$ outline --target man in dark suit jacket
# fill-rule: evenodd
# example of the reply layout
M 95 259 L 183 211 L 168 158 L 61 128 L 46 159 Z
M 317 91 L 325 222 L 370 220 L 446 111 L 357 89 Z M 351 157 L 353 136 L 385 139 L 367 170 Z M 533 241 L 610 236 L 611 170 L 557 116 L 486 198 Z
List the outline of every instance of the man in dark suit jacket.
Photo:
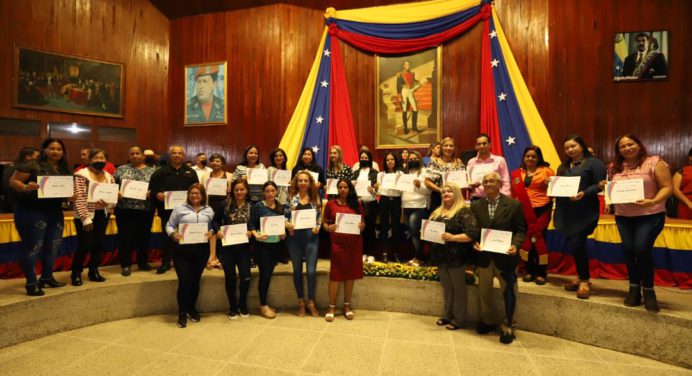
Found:
M 637 51 L 626 57 L 623 66 L 623 76 L 627 77 L 634 76 L 640 79 L 651 79 L 655 77 L 663 77 L 667 76 L 667 63 L 664 55 L 656 50 L 658 49 L 658 42 L 646 33 L 640 33 L 636 35 Z
M 514 332 L 514 313 L 516 304 L 517 286 L 516 268 L 519 257 L 517 251 L 523 243 L 525 238 L 526 226 L 520 202 L 500 193 L 502 178 L 494 172 L 483 176 L 482 183 L 487 196 L 472 203 L 471 208 L 476 217 L 479 228 L 506 231 L 512 232 L 511 246 L 506 254 L 482 251 L 478 242 L 474 247 L 478 252 L 475 257 L 479 281 L 479 289 L 481 320 L 477 329 L 478 334 L 485 334 L 495 330 L 501 321 L 502 331 L 499 342 L 506 344 L 511 343 L 515 337 Z M 499 280 L 505 304 L 505 311 L 503 315 L 496 312 L 493 302 L 493 281 L 495 277 Z

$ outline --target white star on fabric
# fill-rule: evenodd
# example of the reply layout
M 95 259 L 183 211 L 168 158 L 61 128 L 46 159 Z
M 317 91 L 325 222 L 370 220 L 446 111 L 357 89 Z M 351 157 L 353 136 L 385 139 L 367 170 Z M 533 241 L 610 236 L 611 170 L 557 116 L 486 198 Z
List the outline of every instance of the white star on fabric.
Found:
M 330 57 L 331 52 L 327 49 L 325 49 L 324 52 L 324 56 L 329 57 Z
M 320 124 L 323 123 L 324 118 L 322 116 L 318 116 L 316 119 L 316 123 Z
M 319 151 L 320 150 L 316 144 L 315 146 L 314 146 L 311 148 L 314 153 L 317 154 Z
M 493 67 L 497 67 L 499 63 L 499 60 L 495 59 L 494 58 L 491 62 L 491 66 Z
M 509 136 L 507 140 L 504 140 L 507 142 L 508 146 L 511 145 L 517 144 L 516 143 L 516 137 L 510 136 Z
M 493 30 L 493 31 L 489 33 L 489 35 L 491 39 L 497 36 L 497 34 L 495 30 Z
M 321 87 L 327 87 L 329 83 L 325 80 L 320 83 L 321 85 Z
M 505 101 L 507 94 L 503 92 L 504 93 L 501 93 L 498 97 L 500 101 Z

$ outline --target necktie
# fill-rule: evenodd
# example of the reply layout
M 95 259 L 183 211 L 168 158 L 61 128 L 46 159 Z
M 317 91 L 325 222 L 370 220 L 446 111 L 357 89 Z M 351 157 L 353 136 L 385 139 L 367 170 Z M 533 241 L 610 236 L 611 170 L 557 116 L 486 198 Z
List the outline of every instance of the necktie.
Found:
M 640 51 L 638 54 L 638 58 L 636 62 L 637 65 L 641 64 L 642 59 L 642 55 L 643 55 Z

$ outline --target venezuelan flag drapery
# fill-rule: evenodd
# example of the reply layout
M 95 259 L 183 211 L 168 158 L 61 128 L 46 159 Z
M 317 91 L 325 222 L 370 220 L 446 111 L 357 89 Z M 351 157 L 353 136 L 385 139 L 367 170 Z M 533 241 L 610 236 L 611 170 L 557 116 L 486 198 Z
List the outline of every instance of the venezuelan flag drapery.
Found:
M 328 145 L 339 144 L 343 149 L 345 163 L 353 164 L 358 158 L 349 97 L 339 43 L 343 41 L 365 51 L 380 54 L 395 54 L 410 53 L 434 47 L 465 32 L 480 22 L 484 30 L 481 42 L 481 118 L 480 131 L 491 135 L 494 155 L 504 155 L 511 170 L 517 168 L 521 162 L 521 155 L 525 147 L 534 144 L 541 146 L 545 159 L 555 166 L 559 165 L 558 154 L 522 77 L 490 0 L 435 0 L 431 1 L 339 11 L 330 8 L 325 12 L 326 26 L 312 68 L 295 111 L 280 144 L 287 153 L 291 164 L 297 162 L 301 148 L 312 148 L 316 153 L 318 163 L 326 167 Z

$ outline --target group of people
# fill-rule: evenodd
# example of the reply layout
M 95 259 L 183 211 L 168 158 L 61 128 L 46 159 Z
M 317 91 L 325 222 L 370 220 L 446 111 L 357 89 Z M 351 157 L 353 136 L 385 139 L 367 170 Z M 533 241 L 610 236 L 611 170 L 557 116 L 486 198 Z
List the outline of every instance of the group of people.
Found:
M 226 171 L 226 159 L 220 154 L 197 154 L 195 166 L 187 166 L 184 147 L 177 145 L 169 147 L 167 164 L 155 169 L 140 146 L 129 147 L 129 162 L 110 173 L 105 149 L 88 149 L 85 167 L 74 173 L 74 203 L 78 245 L 73 259 L 71 284 L 82 285 L 82 271 L 88 254 L 88 281 L 105 282 L 98 270 L 109 214 L 115 212 L 119 233 L 119 250 L 122 276 L 130 275 L 134 250 L 139 270 L 149 270 L 147 245 L 155 211 L 159 216 L 166 235 L 162 243 L 162 262 L 156 273 L 167 273 L 173 260 L 178 281 L 179 327 L 201 319 L 196 307 L 203 269 L 219 266 L 224 272 L 230 319 L 249 315 L 247 299 L 253 261 L 259 268 L 260 315 L 272 319 L 277 313 L 267 302 L 273 269 L 286 248 L 291 258 L 298 316 L 320 316 L 316 304 L 316 272 L 320 230 L 329 233 L 330 249 L 329 305 L 324 319 L 334 321 L 340 283 L 344 284 L 343 316 L 350 320 L 355 316 L 350 306 L 355 281 L 363 276 L 363 261 L 372 260 L 378 242 L 385 247 L 380 259 L 395 258 L 407 231 L 416 256 L 408 263 L 437 265 L 445 300 L 444 314 L 436 323 L 453 331 L 466 325 L 466 269 L 474 266 L 479 282 L 481 322 L 476 330 L 483 335 L 501 327 L 500 342 L 509 344 L 514 338 L 518 262 L 522 258 L 527 270 L 522 280 L 545 285 L 548 253 L 544 236 L 551 218 L 573 252 L 579 278 L 564 287 L 587 300 L 591 289 L 586 239 L 596 228 L 600 212 L 598 195 L 609 181 L 643 178 L 645 198 L 634 203 L 612 205 L 626 258 L 631 288 L 623 303 L 637 307 L 643 300 L 647 310 L 659 311 L 653 286 L 652 247 L 665 222 L 665 202 L 675 189 L 668 165 L 659 157 L 650 155 L 636 135 L 619 136 L 614 145 L 616 158 L 607 166 L 592 154 L 583 139 L 575 134 L 562 141 L 566 157 L 555 172 L 544 159 L 540 146 L 526 147 L 520 168 L 510 172 L 504 159 L 491 153 L 491 137 L 482 133 L 475 139 L 477 155 L 465 164 L 458 156 L 454 140 L 449 136 L 432 145 L 424 158 L 416 151 L 386 152 L 380 167 L 367 147 L 361 148 L 355 165 L 344 164 L 342 148 L 334 144 L 328 150 L 328 165 L 323 170 L 310 147 L 303 150 L 287 182 L 275 181 L 279 171 L 287 171 L 287 153 L 279 147 L 271 151 L 267 168 L 261 161 L 259 147 L 250 144 L 234 172 Z M 44 295 L 43 288 L 65 286 L 53 277 L 52 267 L 62 240 L 63 220 L 62 199 L 37 198 L 37 176 L 70 175 L 62 140 L 48 138 L 41 147 L 37 159 L 17 163 L 9 183 L 18 195 L 14 210 L 16 227 L 22 239 L 22 261 L 28 296 Z M 125 179 L 148 183 L 147 200 L 119 197 L 116 204 L 88 200 L 88 187 L 94 183 L 122 183 Z M 480 237 L 484 230 L 511 231 L 511 246 L 504 254 L 482 251 Z M 580 177 L 578 193 L 573 197 L 550 198 L 547 187 L 553 176 Z M 421 232 L 423 220 L 444 222 L 443 243 L 425 242 Z M 182 228 L 187 224 L 205 224 L 207 243 L 185 244 Z M 249 241 L 224 246 L 225 226 L 242 225 Z M 357 233 L 341 231 L 338 218 L 346 214 L 360 216 Z M 498 278 L 505 302 L 502 314 L 493 307 L 492 284 Z M 283 229 L 279 235 L 262 230 L 269 217 L 283 216 Z M 398 189 L 391 185 L 391 174 L 410 175 L 413 189 Z M 207 188 L 212 179 L 226 179 L 226 194 L 208 195 Z M 314 211 L 314 225 L 296 226 L 296 212 Z M 171 192 L 186 191 L 185 203 L 171 208 L 167 203 Z M 690 205 L 689 179 L 678 179 L 684 181 L 682 204 Z M 36 277 L 34 266 L 39 257 L 43 265 L 40 278 Z M 453 181 L 460 171 L 467 180 L 466 186 Z M 267 174 L 260 184 L 249 175 Z M 307 294 L 304 288 L 303 262 L 307 273 Z

